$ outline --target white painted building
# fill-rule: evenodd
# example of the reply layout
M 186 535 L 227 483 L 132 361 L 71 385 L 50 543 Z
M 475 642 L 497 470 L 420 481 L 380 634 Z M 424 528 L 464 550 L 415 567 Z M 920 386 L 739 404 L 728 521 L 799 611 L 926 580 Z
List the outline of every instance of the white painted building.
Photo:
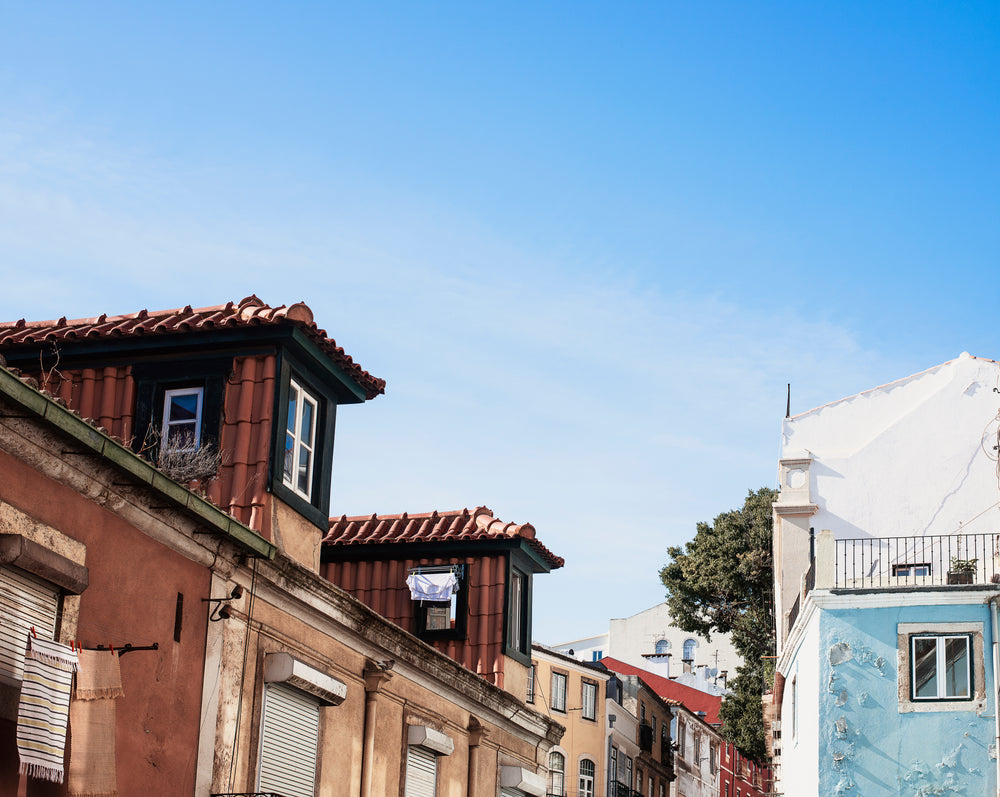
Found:
M 720 694 L 727 678 L 735 677 L 735 670 L 743 662 L 731 644 L 728 635 L 713 635 L 710 641 L 675 627 L 667 603 L 662 603 L 627 618 L 611 619 L 608 633 L 565 642 L 551 647 L 558 651 L 582 661 L 598 661 L 606 655 L 632 665 L 713 694 Z

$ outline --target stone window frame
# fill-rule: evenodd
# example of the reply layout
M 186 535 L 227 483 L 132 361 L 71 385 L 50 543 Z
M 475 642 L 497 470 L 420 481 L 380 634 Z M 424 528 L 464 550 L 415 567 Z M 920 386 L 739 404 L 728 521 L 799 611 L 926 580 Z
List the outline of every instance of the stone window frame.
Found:
M 930 622 L 926 623 L 897 623 L 898 699 L 898 713 L 958 711 L 972 712 L 982 710 L 986 705 L 985 682 L 985 667 L 983 631 L 983 622 Z M 972 640 L 972 697 L 953 700 L 911 700 L 911 637 L 929 635 L 969 635 Z

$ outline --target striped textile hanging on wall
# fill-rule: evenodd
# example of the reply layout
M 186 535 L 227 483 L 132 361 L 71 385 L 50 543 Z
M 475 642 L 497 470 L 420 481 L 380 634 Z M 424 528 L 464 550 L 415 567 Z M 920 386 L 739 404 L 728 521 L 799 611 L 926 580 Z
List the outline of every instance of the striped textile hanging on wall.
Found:
M 29 634 L 25 658 L 17 725 L 17 745 L 20 761 L 19 774 L 60 783 L 64 780 L 64 757 L 72 678 L 78 667 L 78 656 L 72 649 L 56 642 L 36 638 Z

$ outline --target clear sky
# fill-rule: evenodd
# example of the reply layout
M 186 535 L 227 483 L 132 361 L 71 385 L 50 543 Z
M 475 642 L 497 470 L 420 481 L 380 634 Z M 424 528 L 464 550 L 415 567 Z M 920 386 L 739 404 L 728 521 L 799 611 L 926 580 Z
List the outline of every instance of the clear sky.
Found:
M 1000 6 L 995 2 L 686 2 L 56 3 L 0 2 L 0 319 L 44 319 L 216 304 L 255 293 L 272 305 L 306 300 L 320 324 L 369 371 L 388 380 L 387 395 L 339 414 L 333 495 L 335 513 L 415 512 L 487 505 L 502 519 L 534 524 L 544 544 L 567 559 L 566 568 L 536 579 L 534 638 L 552 644 L 606 630 L 609 618 L 633 615 L 664 598 L 657 577 L 667 546 L 689 540 L 698 522 L 740 505 L 748 489 L 774 484 L 786 383 L 791 382 L 793 413 L 922 370 L 963 352 L 1000 358 L 1000 181 Z

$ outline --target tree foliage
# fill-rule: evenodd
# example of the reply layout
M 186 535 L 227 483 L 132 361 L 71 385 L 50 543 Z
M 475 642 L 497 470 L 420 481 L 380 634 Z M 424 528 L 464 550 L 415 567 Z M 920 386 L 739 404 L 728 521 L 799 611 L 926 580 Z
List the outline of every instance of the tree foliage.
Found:
M 702 521 L 697 526 L 695 537 L 683 547 L 667 548 L 671 560 L 660 570 L 660 578 L 667 591 L 668 604 L 676 626 L 710 639 L 712 633 L 727 633 L 744 662 L 728 685 L 732 693 L 722 702 L 723 733 L 744 754 L 756 760 L 766 760 L 761 697 L 769 687 L 773 674 L 774 637 L 772 543 L 772 504 L 778 493 L 768 488 L 749 492 L 742 508 L 718 515 L 711 525 Z

